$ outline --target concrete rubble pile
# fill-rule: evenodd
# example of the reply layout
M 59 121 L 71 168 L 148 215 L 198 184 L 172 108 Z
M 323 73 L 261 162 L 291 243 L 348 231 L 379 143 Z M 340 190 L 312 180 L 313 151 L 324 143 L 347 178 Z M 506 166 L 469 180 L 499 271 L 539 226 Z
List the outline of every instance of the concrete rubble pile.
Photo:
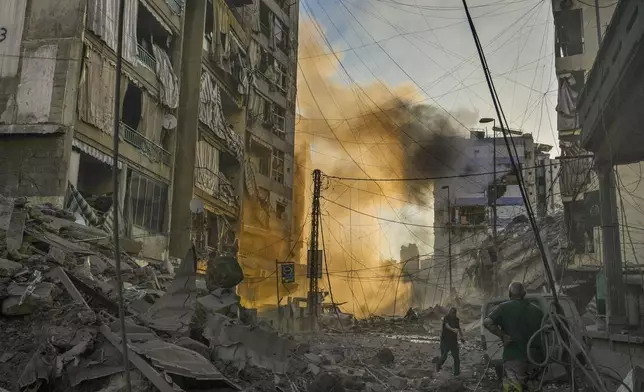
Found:
M 306 335 L 282 335 L 258 320 L 256 311 L 242 307 L 234 288 L 244 277 L 234 257 L 221 256 L 210 261 L 205 285 L 198 284 L 196 254 L 193 247 L 180 263 L 146 263 L 137 258 L 141 245 L 123 238 L 121 265 L 126 306 L 125 324 L 130 371 L 134 391 L 308 391 L 446 391 L 448 378 L 435 376 L 430 362 L 438 346 L 436 326 L 429 335 L 423 329 L 423 322 L 404 319 L 359 321 L 353 329 L 342 328 L 341 333 Z M 22 199 L 0 198 L 0 330 L 4 331 L 0 344 L 0 389 L 24 392 L 51 390 L 116 392 L 125 390 L 125 374 L 122 359 L 121 324 L 118 315 L 114 252 L 110 236 L 102 230 L 76 223 L 72 213 L 47 205 L 33 205 Z M 414 344 L 433 350 L 413 352 L 399 336 L 414 333 Z M 445 309 L 433 308 L 419 314 L 437 324 Z M 478 365 L 478 349 L 473 342 L 463 347 L 464 357 L 470 352 Z M 477 380 L 457 380 L 457 391 Z M 386 325 L 394 326 L 390 334 Z
M 535 236 L 527 217 L 519 216 L 498 231 L 498 260 L 501 264 L 497 268 L 498 274 L 496 278 L 498 286 L 506 287 L 513 281 L 521 281 L 525 283 L 528 289 L 533 291 L 538 289 L 545 284 L 545 279 L 542 259 L 536 243 Z M 565 258 L 571 256 L 565 240 L 563 211 L 557 211 L 551 215 L 538 219 L 537 223 L 545 246 L 552 264 L 555 275 L 560 274 L 561 268 L 571 262 Z M 464 286 L 475 290 L 461 293 L 466 298 L 470 296 L 475 297 L 479 294 L 477 290 L 490 290 L 490 287 L 480 287 L 481 282 L 492 282 L 492 251 L 494 247 L 493 239 L 489 238 L 480 244 L 479 252 L 466 269 L 464 278 L 469 279 Z
M 0 327 L 5 338 L 0 343 L 0 387 L 18 391 L 65 390 L 120 391 L 125 387 L 117 301 L 116 264 L 110 235 L 102 230 L 76 223 L 73 213 L 48 205 L 32 205 L 25 200 L 0 197 Z M 261 368 L 271 372 L 284 372 L 292 343 L 266 327 L 258 325 L 253 311 L 242 308 L 234 288 L 244 277 L 234 258 L 214 259 L 207 280 L 208 291 L 198 289 L 195 252 L 192 248 L 178 266 L 148 263 L 136 258 L 142 245 L 123 237 L 121 263 L 126 311 L 126 325 L 131 373 L 135 390 L 183 391 L 225 389 L 240 390 L 234 376 L 242 369 Z M 229 370 L 229 378 L 218 369 Z

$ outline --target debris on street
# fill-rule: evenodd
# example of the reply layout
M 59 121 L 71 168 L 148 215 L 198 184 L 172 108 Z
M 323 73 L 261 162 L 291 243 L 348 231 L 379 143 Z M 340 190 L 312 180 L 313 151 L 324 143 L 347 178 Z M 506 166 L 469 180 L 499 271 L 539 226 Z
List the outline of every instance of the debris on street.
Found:
M 207 291 L 199 288 L 195 250 L 191 249 L 179 264 L 138 263 L 135 254 L 125 252 L 121 255 L 126 307 L 126 326 L 131 376 L 134 390 L 185 391 L 214 390 L 279 391 L 465 391 L 499 384 L 492 373 L 486 371 L 475 330 L 461 348 L 464 372 L 458 379 L 451 378 L 448 361 L 443 372 L 435 373 L 431 361 L 439 352 L 440 323 L 448 308 L 410 309 L 405 317 L 374 316 L 359 321 L 349 314 L 339 316 L 339 305 L 329 304 L 328 323 L 321 322 L 322 331 L 314 334 L 304 332 L 284 334 L 257 319 L 255 310 L 242 307 L 234 288 L 241 276 L 232 258 L 222 259 L 208 278 Z M 125 382 L 115 277 L 115 258 L 106 231 L 76 223 L 72 214 L 49 205 L 32 205 L 19 200 L 2 199 L 0 237 L 0 298 L 2 302 L 0 324 L 5 338 L 0 343 L 0 388 L 23 391 L 54 390 L 77 391 L 120 391 Z M 476 306 L 461 305 L 464 320 L 477 319 Z M 137 246 L 132 244 L 127 250 L 137 251 Z M 332 315 L 340 322 L 330 322 Z

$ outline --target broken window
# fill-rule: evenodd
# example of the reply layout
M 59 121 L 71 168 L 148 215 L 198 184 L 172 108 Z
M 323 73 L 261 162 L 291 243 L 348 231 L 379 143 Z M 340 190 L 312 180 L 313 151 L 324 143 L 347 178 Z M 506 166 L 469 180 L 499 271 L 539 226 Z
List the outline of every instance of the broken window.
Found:
M 469 225 L 477 225 L 485 223 L 486 214 L 485 210 L 485 206 L 463 206 L 459 208 L 460 216 L 460 224 Z
M 557 57 L 567 57 L 584 53 L 583 18 L 582 9 L 574 9 L 570 10 L 565 10 L 554 12 L 555 32 L 555 49 Z
M 281 220 L 286 219 L 286 205 L 282 203 L 277 202 L 276 205 L 276 217 Z
M 208 53 L 212 53 L 213 49 L 213 42 L 214 20 L 214 13 L 213 6 L 212 2 L 207 2 L 206 11 L 205 26 L 203 42 L 203 49 Z
M 126 125 L 130 130 L 126 129 L 125 135 L 123 135 L 126 140 L 128 140 L 128 131 L 137 131 L 141 120 L 142 110 L 142 90 L 131 82 L 129 82 L 123 99 L 121 119 L 121 122 Z
M 281 139 L 284 140 L 285 138 L 285 109 L 279 106 L 280 105 L 273 104 L 272 107 L 273 128 L 272 129 L 273 133 Z
M 287 84 L 288 78 L 288 72 L 287 68 L 276 60 L 274 60 L 274 67 L 276 75 L 275 78 L 275 82 L 282 92 L 286 93 Z
M 270 31 L 272 13 L 268 7 L 264 2 L 260 2 L 260 6 L 259 17 L 261 31 L 265 36 L 270 37 Z
M 275 15 L 274 19 L 274 23 L 273 27 L 275 43 L 277 47 L 281 49 L 284 52 L 288 52 L 288 29 Z
M 163 229 L 165 210 L 165 206 L 167 203 L 167 197 L 168 185 L 155 181 L 148 177 L 130 169 L 128 183 L 128 202 L 127 206 L 130 219 L 132 224 L 155 233 L 162 233 Z
M 251 161 L 260 174 L 266 176 L 270 176 L 270 168 L 271 150 L 263 144 L 259 142 L 254 138 L 252 138 L 251 141 L 250 151 L 251 155 Z
M 280 184 L 284 184 L 284 166 L 285 168 L 284 162 L 285 156 L 284 152 L 274 147 L 273 149 L 272 164 L 272 179 Z
M 171 34 L 164 26 L 159 23 L 159 18 L 152 13 L 147 6 L 139 2 L 137 21 L 137 58 L 143 65 L 154 71 L 156 70 L 156 59 L 154 55 L 153 46 L 156 45 L 170 55 Z

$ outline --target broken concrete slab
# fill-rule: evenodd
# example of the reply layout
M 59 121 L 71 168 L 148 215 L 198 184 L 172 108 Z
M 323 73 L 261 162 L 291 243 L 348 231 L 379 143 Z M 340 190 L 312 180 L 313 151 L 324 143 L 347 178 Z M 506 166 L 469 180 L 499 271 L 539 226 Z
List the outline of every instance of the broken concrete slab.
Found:
M 27 234 L 32 237 L 34 241 L 41 242 L 47 244 L 51 247 L 52 246 L 57 247 L 64 251 L 65 253 L 81 255 L 92 255 L 97 253 L 90 249 L 88 245 L 84 243 L 74 243 L 63 238 L 55 234 L 47 232 L 37 232 L 33 230 L 26 230 Z
M 9 226 L 14 207 L 14 200 L 11 198 L 7 198 L 0 195 L 0 230 L 7 231 L 9 228 Z
M 154 385 L 158 388 L 160 392 L 175 392 L 174 388 L 166 382 L 164 378 L 155 370 L 140 356 L 136 353 L 132 351 L 132 349 L 128 347 L 128 357 L 130 362 Z M 123 353 L 123 348 L 119 338 L 112 332 L 108 326 L 104 325 L 99 329 L 106 338 L 119 352 Z
M 92 310 L 71 280 L 65 271 L 60 267 L 55 267 L 50 274 L 59 278 L 67 291 L 71 296 L 75 302 L 84 306 L 88 310 Z
M 243 367 L 247 363 L 279 373 L 285 373 L 287 365 L 289 353 L 291 349 L 292 342 L 282 338 L 275 332 L 258 327 L 253 327 L 246 325 L 235 324 L 232 319 L 217 313 L 211 314 L 202 335 L 210 341 L 216 357 L 225 361 L 233 362 L 239 367 Z
M 59 265 L 64 265 L 66 256 L 65 252 L 64 252 L 59 248 L 55 246 L 50 246 L 47 256 L 47 259 Z
M 154 366 L 161 368 L 167 373 L 200 380 L 217 381 L 219 385 L 212 384 L 213 389 L 216 386 L 234 387 L 211 362 L 200 354 L 196 352 L 186 348 L 159 340 L 153 340 L 142 343 L 137 343 L 133 344 L 133 349 L 148 358 Z
M 12 277 L 19 272 L 24 268 L 22 264 L 9 260 L 0 257 L 0 277 Z
M 23 295 L 27 293 L 28 285 L 20 284 L 13 284 L 9 286 L 8 291 L 9 297 L 3 300 L 2 305 L 2 314 L 6 316 L 15 316 L 26 315 L 32 313 L 39 308 L 45 306 L 51 306 L 54 300 L 58 294 L 58 290 L 55 285 L 47 282 L 40 282 L 35 287 L 34 291 L 30 294 L 25 296 L 23 301 Z
M 204 344 L 188 337 L 182 337 L 176 341 L 175 344 L 182 347 L 189 349 L 202 355 L 205 359 L 210 359 L 210 348 Z
M 176 274 L 175 278 L 171 283 L 165 294 L 157 301 L 152 305 L 142 318 L 146 325 L 156 330 L 182 335 L 187 334 L 195 312 L 197 300 L 196 279 L 196 251 L 191 247 Z
M 11 251 L 20 249 L 22 245 L 25 228 L 25 224 L 27 215 L 27 212 L 22 210 L 13 210 L 10 221 L 9 226 L 6 233 L 6 242 L 7 250 Z
M 18 381 L 18 387 L 21 392 L 40 383 L 49 381 L 50 376 L 53 366 L 56 352 L 51 347 L 45 344 L 41 344 L 26 365 Z M 38 388 L 34 388 L 31 390 L 38 390 Z

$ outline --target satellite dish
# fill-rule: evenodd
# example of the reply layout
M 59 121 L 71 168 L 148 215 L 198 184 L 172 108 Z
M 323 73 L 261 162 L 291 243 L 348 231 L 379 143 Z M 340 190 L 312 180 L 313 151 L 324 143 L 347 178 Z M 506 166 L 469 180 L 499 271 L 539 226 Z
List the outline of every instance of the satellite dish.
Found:
M 177 120 L 175 116 L 169 113 L 164 115 L 162 127 L 166 129 L 171 130 L 175 129 L 177 125 Z

